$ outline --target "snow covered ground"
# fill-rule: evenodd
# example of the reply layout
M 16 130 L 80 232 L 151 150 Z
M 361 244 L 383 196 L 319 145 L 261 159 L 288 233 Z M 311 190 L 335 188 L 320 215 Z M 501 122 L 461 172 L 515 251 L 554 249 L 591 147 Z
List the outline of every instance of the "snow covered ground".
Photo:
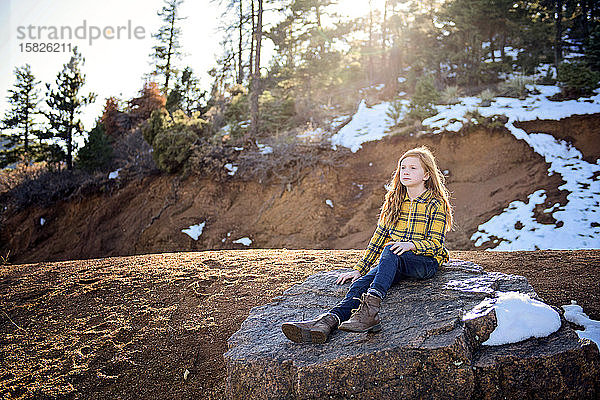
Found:
M 565 319 L 578 325 L 582 326 L 585 330 L 575 330 L 580 338 L 586 338 L 594 341 L 600 349 L 600 321 L 591 320 L 583 311 L 583 308 L 574 301 L 572 301 L 570 305 L 563 305 Z
M 546 99 L 561 90 L 555 86 L 536 85 L 527 87 L 534 93 L 523 100 L 498 96 L 489 107 L 480 107 L 480 99 L 476 97 L 465 97 L 457 104 L 436 106 L 438 114 L 423 121 L 423 125 L 428 127 L 435 133 L 460 130 L 467 121 L 466 113 L 476 111 L 483 116 L 505 115 L 508 119 L 505 127 L 518 139 L 522 139 L 550 164 L 549 174 L 558 173 L 566 183 L 558 188 L 569 191 L 565 207 L 556 204 L 545 211 L 557 220 L 557 225 L 540 224 L 535 220 L 533 212 L 536 205 L 544 202 L 547 194 L 542 190 L 531 193 L 527 202 L 514 201 L 499 215 L 480 225 L 478 231 L 471 238 L 477 247 L 490 239 L 497 243 L 493 250 L 573 249 L 600 248 L 600 181 L 593 178 L 600 173 L 600 163 L 592 164 L 583 160 L 581 152 L 567 143 L 548 134 L 536 133 L 529 134 L 513 125 L 517 121 L 525 121 L 538 119 L 557 120 L 574 115 L 600 113 L 600 94 L 587 98 L 558 102 Z M 383 138 L 393 123 L 385 114 L 391 103 L 384 102 L 368 108 L 363 100 L 353 120 L 331 138 L 332 147 L 343 146 L 349 148 L 354 152 L 360 149 L 362 143 Z M 522 225 L 522 229 L 515 229 L 515 224 Z

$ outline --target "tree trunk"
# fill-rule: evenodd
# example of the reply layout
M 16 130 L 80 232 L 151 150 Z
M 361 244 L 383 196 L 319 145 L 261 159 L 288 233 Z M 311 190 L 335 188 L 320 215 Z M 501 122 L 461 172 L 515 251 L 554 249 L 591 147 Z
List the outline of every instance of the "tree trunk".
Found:
M 368 81 L 370 86 L 373 81 L 374 68 L 373 61 L 373 50 L 372 39 L 373 19 L 372 4 L 372 0 L 369 0 L 369 29 L 368 52 Z
M 555 43 L 555 67 L 557 70 L 562 58 L 562 48 L 561 44 L 562 40 L 562 12 L 563 4 L 562 0 L 556 0 L 555 5 L 556 32 Z
M 588 1 L 582 1 L 582 12 L 583 16 L 582 25 L 584 36 L 586 39 L 589 38 L 589 22 L 588 18 L 589 10 Z M 585 44 L 585 39 L 584 42 Z
M 318 4 L 315 6 L 316 10 L 317 24 L 319 31 L 322 31 L 321 18 L 320 7 Z M 319 48 L 320 52 L 320 54 L 323 54 L 324 52 L 324 44 L 325 44 L 323 40 L 320 40 Z
M 167 61 L 165 73 L 165 84 L 164 93 L 166 97 L 168 94 L 170 71 L 170 65 L 173 41 L 174 31 L 175 12 L 174 9 L 171 18 L 171 23 L 169 40 L 169 44 L 167 54 Z
M 259 125 L 259 108 L 258 101 L 260 86 L 260 54 L 261 46 L 262 26 L 263 0 L 258 0 L 258 8 L 256 25 L 255 36 L 256 44 L 254 72 L 251 83 L 251 94 L 250 98 L 251 102 L 250 107 L 251 114 L 250 135 L 254 138 L 258 135 Z
M 72 150 L 73 144 L 72 146 L 73 124 L 73 120 L 74 118 L 73 111 L 70 111 L 69 122 L 69 124 L 67 128 L 67 169 L 71 171 L 73 166 L 72 161 Z
M 243 13 L 242 0 L 239 0 L 239 37 L 238 52 L 239 50 L 238 59 L 239 69 L 237 83 L 241 84 L 243 80 L 243 71 L 242 48 L 242 44 L 243 36 L 242 32 L 243 28 Z
M 29 94 L 29 87 L 27 90 L 26 97 L 25 118 L 24 117 L 25 123 L 25 135 L 24 140 L 25 152 L 25 156 L 26 164 L 29 165 L 30 157 L 29 144 L 28 140 L 29 134 L 29 109 L 30 105 Z
M 249 63 L 249 77 L 252 78 L 254 69 L 253 70 L 254 65 L 253 56 L 254 56 L 255 24 L 255 15 L 254 0 L 251 0 L 251 22 L 252 26 L 251 39 L 250 58 Z
M 382 27 L 382 33 L 381 52 L 382 50 L 381 59 L 381 66 L 385 66 L 387 64 L 386 61 L 386 47 L 387 25 L 387 18 L 388 0 L 386 0 L 384 4 L 384 13 Z

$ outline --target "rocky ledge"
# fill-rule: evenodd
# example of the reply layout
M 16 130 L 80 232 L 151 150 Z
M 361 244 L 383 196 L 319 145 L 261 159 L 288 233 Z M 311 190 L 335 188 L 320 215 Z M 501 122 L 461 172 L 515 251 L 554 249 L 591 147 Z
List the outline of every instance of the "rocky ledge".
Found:
M 517 343 L 493 346 L 483 345 L 497 325 L 492 299 L 500 292 L 518 292 L 527 294 L 534 299 L 541 300 L 523 276 L 484 272 L 479 265 L 459 260 L 452 260 L 441 268 L 433 279 L 424 281 L 406 281 L 390 289 L 380 313 L 384 330 L 378 334 L 364 334 L 335 331 L 326 344 L 299 344 L 289 341 L 281 332 L 281 324 L 286 321 L 313 318 L 334 305 L 345 295 L 348 285 L 335 285 L 335 278 L 342 270 L 319 273 L 311 276 L 303 283 L 292 287 L 270 304 L 253 308 L 240 329 L 228 341 L 229 350 L 224 355 L 227 367 L 227 391 L 230 398 L 277 399 L 333 399 L 411 398 L 452 399 L 591 399 L 600 397 L 600 356 L 595 343 L 580 338 L 564 319 L 560 310 L 562 325 L 557 331 L 544 338 L 531 338 Z

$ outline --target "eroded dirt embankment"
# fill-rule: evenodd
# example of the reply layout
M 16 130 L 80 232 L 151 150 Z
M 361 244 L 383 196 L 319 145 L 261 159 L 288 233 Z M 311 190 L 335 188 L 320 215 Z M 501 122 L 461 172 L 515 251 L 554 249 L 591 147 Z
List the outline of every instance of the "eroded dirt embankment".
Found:
M 175 251 L 246 248 L 234 240 L 249 237 L 254 248 L 325 249 L 363 249 L 372 235 L 385 192 L 384 185 L 390 179 L 400 155 L 408 149 L 420 145 L 428 145 L 436 155 L 441 169 L 448 171 L 447 183 L 453 197 L 457 227 L 447 236 L 447 248 L 452 249 L 475 249 L 470 238 L 479 225 L 500 212 L 514 200 L 526 201 L 528 195 L 539 189 L 546 189 L 546 203 L 537 207 L 536 217 L 539 222 L 551 224 L 556 221 L 542 211 L 556 203 L 565 204 L 567 192 L 557 190 L 563 182 L 559 175 L 548 176 L 546 162 L 524 142 L 516 139 L 505 129 L 493 130 L 478 128 L 467 132 L 411 137 L 394 136 L 363 145 L 363 149 L 347 157 L 340 168 L 321 167 L 308 171 L 296 185 L 267 185 L 236 180 L 220 183 L 204 178 L 191 177 L 183 181 L 173 176 L 164 175 L 133 182 L 111 194 L 98 194 L 71 201 L 64 201 L 45 209 L 32 207 L 8 218 L 1 231 L 3 255 L 10 249 L 12 263 L 76 259 Z M 586 157 L 598 157 L 599 115 L 574 117 L 559 121 L 530 121 L 521 125 L 529 132 L 549 132 L 580 146 Z M 186 228 L 206 221 L 202 235 L 196 242 L 181 231 Z M 325 202 L 330 199 L 333 207 Z

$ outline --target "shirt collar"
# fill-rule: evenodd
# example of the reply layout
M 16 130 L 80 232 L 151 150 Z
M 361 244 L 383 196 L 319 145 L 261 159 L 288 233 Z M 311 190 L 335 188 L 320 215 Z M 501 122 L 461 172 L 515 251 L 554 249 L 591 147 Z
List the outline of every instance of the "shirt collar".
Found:
M 427 189 L 414 200 L 420 203 L 426 202 L 430 199 L 432 195 L 432 191 L 428 189 Z M 408 193 L 406 193 L 404 199 L 405 200 L 410 201 L 410 196 L 409 198 Z

